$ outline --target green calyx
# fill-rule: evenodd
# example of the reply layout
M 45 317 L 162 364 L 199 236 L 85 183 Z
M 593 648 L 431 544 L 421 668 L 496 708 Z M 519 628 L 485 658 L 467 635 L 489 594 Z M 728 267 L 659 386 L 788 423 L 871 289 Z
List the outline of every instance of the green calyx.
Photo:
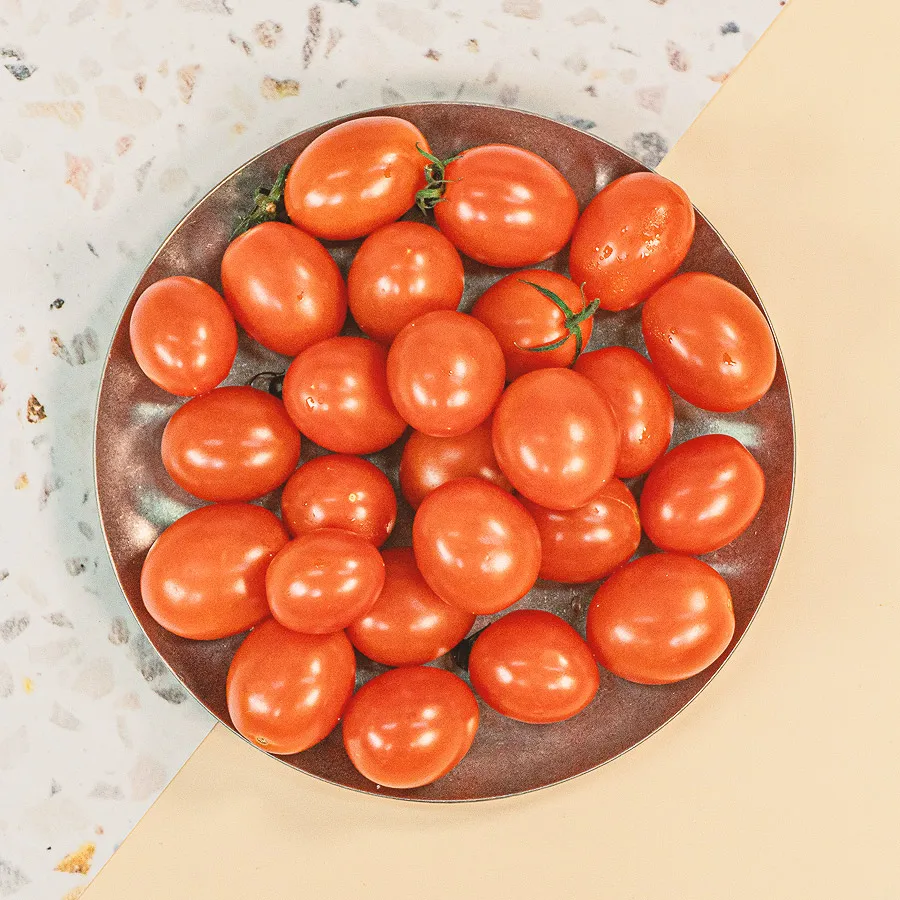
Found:
M 427 161 L 424 170 L 427 185 L 416 193 L 416 204 L 424 215 L 441 201 L 449 181 L 445 177 L 445 170 L 447 165 L 461 157 L 462 153 L 443 160 L 423 149 L 417 142 L 416 149 Z
M 576 348 L 573 362 L 581 354 L 583 347 L 582 323 L 594 315 L 599 306 L 599 299 L 594 300 L 578 313 L 574 313 L 565 301 L 554 292 L 533 282 L 523 279 L 519 279 L 521 283 L 531 286 L 556 305 L 564 315 L 564 326 L 566 330 L 566 334 L 558 340 L 550 343 L 534 347 L 518 348 L 533 352 L 544 352 L 556 349 L 564 345 L 571 337 L 575 338 Z
M 286 220 L 286 215 L 284 211 L 283 198 L 286 181 L 290 166 L 286 164 L 280 171 L 272 187 L 268 190 L 259 187 L 254 196 L 254 206 L 239 219 L 231 235 L 232 240 L 258 224 L 279 219 Z

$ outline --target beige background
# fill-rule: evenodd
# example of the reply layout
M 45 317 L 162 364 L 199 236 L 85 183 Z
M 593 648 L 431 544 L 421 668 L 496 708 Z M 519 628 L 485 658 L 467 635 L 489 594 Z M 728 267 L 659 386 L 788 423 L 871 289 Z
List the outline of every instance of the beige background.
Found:
M 86 900 L 343 897 L 573 898 L 700 900 L 729 898 L 893 900 L 900 896 L 900 763 L 900 591 L 897 578 L 900 435 L 897 407 L 900 328 L 900 123 L 895 113 L 900 79 L 896 6 L 893 0 L 795 0 L 665 161 L 662 171 L 682 183 L 742 258 L 766 303 L 781 343 L 794 393 L 799 445 L 797 491 L 788 542 L 768 599 L 738 651 L 699 699 L 660 733 L 616 762 L 570 783 L 517 799 L 483 804 L 428 806 L 361 796 L 297 775 L 217 727 L 88 890 Z

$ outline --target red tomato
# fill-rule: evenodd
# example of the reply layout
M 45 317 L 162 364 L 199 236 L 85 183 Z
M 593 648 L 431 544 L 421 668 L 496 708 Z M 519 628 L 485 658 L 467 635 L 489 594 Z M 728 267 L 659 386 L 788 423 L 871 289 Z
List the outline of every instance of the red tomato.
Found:
M 297 466 L 301 448 L 301 439 L 282 402 L 268 394 L 250 387 L 223 387 L 189 401 L 174 413 L 164 429 L 161 446 L 162 460 L 169 475 L 179 486 L 200 499 L 211 501 L 248 500 L 260 497 L 284 483 Z
M 375 661 L 387 666 L 405 666 L 429 662 L 448 652 L 465 637 L 475 621 L 475 615 L 445 603 L 427 584 L 419 571 L 411 547 L 383 551 L 385 570 L 384 586 L 373 607 L 363 616 L 347 627 L 347 635 L 358 650 Z
M 589 648 L 574 628 L 553 613 L 536 610 L 515 610 L 488 626 L 475 641 L 467 664 L 473 688 L 491 707 L 506 716 L 526 723 L 541 724 L 563 721 L 582 711 L 592 700 L 599 686 L 599 671 Z
M 613 346 L 586 353 L 577 360 L 575 370 L 589 379 L 610 404 L 619 427 L 620 441 L 619 457 L 615 473 L 619 478 L 630 478 L 645 473 L 665 451 L 671 439 L 674 423 L 673 403 L 667 387 L 648 361 L 638 353 L 626 347 Z
M 618 427 L 609 405 L 587 378 L 567 368 L 538 370 L 521 376 L 508 387 L 498 405 L 493 422 L 493 445 L 499 465 L 516 490 L 534 502 L 551 509 L 574 509 L 587 503 L 613 474 L 618 456 Z
M 369 454 L 383 449 L 396 441 L 407 426 L 395 408 L 388 390 L 386 372 L 386 350 L 376 342 L 363 338 L 342 336 L 323 341 L 298 355 L 287 371 L 283 386 L 284 403 L 289 414 L 301 432 L 318 445 L 338 453 Z
M 523 498 L 523 504 L 535 521 L 541 538 L 542 558 L 539 576 L 544 579 L 566 583 L 583 583 L 603 578 L 632 556 L 640 543 L 641 529 L 637 505 L 629 489 L 618 479 L 612 478 L 604 484 L 587 505 L 572 510 L 562 511 L 547 509 Z
M 325 634 L 341 630 L 370 609 L 381 591 L 385 577 L 384 565 L 378 550 L 368 541 L 357 534 L 336 529 L 324 528 L 304 534 L 287 544 L 273 559 L 266 575 L 266 592 L 272 614 L 279 623 L 293 630 L 310 634 Z
M 573 281 L 583 285 L 588 299 L 599 299 L 601 309 L 622 310 L 637 305 L 673 275 L 684 260 L 693 240 L 695 224 L 694 210 L 688 197 L 680 187 L 655 173 L 638 172 L 615 179 L 596 195 L 581 215 L 572 237 L 570 252 L 570 270 Z
M 557 169 L 537 154 L 515 146 L 490 144 L 464 151 L 459 158 L 447 165 L 444 177 L 446 181 L 443 199 L 434 206 L 435 218 L 440 229 L 458 249 L 475 260 L 491 266 L 514 268 L 531 266 L 548 258 L 561 250 L 569 240 L 578 217 L 578 201 L 570 185 Z
M 417 144 L 427 151 L 428 143 L 420 131 L 408 121 L 396 117 L 372 116 L 341 123 L 329 129 L 311 142 L 299 155 L 290 170 L 285 187 L 285 203 L 287 212 L 294 224 L 314 235 L 331 240 L 345 240 L 361 237 L 397 219 L 413 206 L 417 191 L 425 185 L 422 156 L 416 148 Z
M 504 381 L 504 358 L 496 339 L 482 323 L 463 313 L 448 311 L 438 311 L 425 314 L 403 328 L 392 344 L 387 361 L 387 379 L 391 396 L 398 411 L 408 423 L 418 430 L 434 436 L 454 436 L 469 432 L 489 416 L 502 392 Z
M 266 570 L 274 556 L 288 542 L 288 536 L 277 517 L 261 507 L 235 503 L 209 506 L 189 512 L 167 528 L 149 550 L 141 571 L 141 594 L 148 612 L 164 628 L 182 637 L 198 640 L 213 640 L 245 631 L 269 615 L 265 587 Z
M 718 412 L 731 412 L 743 410 L 759 400 L 770 388 L 776 371 L 777 353 L 774 338 L 764 314 L 743 291 L 712 274 L 693 272 L 677 276 L 655 293 L 643 307 L 642 328 L 647 349 L 657 369 L 674 391 L 696 407 Z
M 418 666 L 394 669 L 375 677 L 360 688 L 348 705 L 343 722 L 344 745 L 353 764 L 367 779 L 384 786 L 402 789 L 418 787 L 431 783 L 449 773 L 463 758 L 470 748 L 478 728 L 479 716 L 478 704 L 472 692 L 460 678 L 445 670 Z
M 282 495 L 282 518 L 293 535 L 297 536 L 322 528 L 337 528 L 356 533 L 379 548 L 390 534 L 396 521 L 397 503 L 393 488 L 387 477 L 371 463 L 358 457 L 334 454 L 311 459 L 300 467 L 285 485 Z
M 358 326 L 374 339 L 388 343 L 411 321 L 428 312 L 439 310 L 456 310 L 462 296 L 464 284 L 463 266 L 456 249 L 439 231 L 425 224 L 413 222 L 396 222 L 380 229 L 366 239 L 354 257 L 348 276 L 349 307 Z
M 715 434 L 698 437 L 673 448 L 655 465 L 648 476 L 641 495 L 641 520 L 648 537 L 661 549 L 701 555 L 721 548 L 742 534 L 757 515 L 764 497 L 765 479 L 762 469 L 752 455 L 733 437 Z
M 343 327 L 347 309 L 346 287 L 337 265 L 322 245 L 311 236 L 290 225 L 276 222 L 266 222 L 252 228 L 232 241 L 222 259 L 221 274 L 225 297 L 237 320 L 250 335 L 268 349 L 289 356 L 294 356 L 315 343 L 336 335 Z
M 132 349 L 139 366 L 147 377 L 164 390 L 180 396 L 195 396 L 211 390 L 227 377 L 234 361 L 237 349 L 237 332 L 233 317 L 223 298 L 205 282 L 185 276 L 175 276 L 161 279 L 144 290 L 136 302 L 130 320 L 130 337 Z
M 475 614 L 490 614 L 506 608 L 528 593 L 537 579 L 541 553 L 537 527 L 521 503 L 501 488 L 477 478 L 463 478 L 445 484 L 428 494 L 419 507 L 413 523 L 413 545 L 418 566 L 427 583 L 445 601 Z
M 618 676 L 641 684 L 663 684 L 683 680 L 699 673 L 715 661 L 728 646 L 734 633 L 735 622 L 730 591 L 724 579 L 708 565 L 691 557 L 678 554 L 659 553 L 637 559 L 615 572 L 597 591 L 589 608 L 587 619 L 587 640 L 599 663 Z
M 353 692 L 355 681 L 355 656 L 351 644 L 342 632 L 328 635 L 307 635 L 288 630 L 270 618 L 255 628 L 238 649 L 229 668 L 226 691 L 229 712 L 235 728 L 249 741 L 273 754 L 285 755 L 302 752 L 325 738 L 335 726 Z

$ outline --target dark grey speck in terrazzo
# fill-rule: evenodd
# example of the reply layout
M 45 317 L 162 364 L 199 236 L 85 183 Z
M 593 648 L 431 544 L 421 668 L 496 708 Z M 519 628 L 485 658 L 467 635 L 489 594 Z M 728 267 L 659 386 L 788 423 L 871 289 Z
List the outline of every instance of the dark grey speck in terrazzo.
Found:
M 633 156 L 647 166 L 656 167 L 668 151 L 668 143 L 662 135 L 655 132 L 635 132 L 625 148 L 626 152 Z

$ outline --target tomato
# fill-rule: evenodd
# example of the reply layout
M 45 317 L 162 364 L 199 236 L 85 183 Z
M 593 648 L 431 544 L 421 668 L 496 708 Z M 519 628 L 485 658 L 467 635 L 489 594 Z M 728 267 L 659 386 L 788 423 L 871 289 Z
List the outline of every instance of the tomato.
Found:
M 557 169 L 537 154 L 515 146 L 492 144 L 468 149 L 446 166 L 443 199 L 434 206 L 435 219 L 441 230 L 458 249 L 470 257 L 487 265 L 509 268 L 527 267 L 547 259 L 561 250 L 569 240 L 578 217 L 578 201 L 570 185 Z
M 204 282 L 185 276 L 172 276 L 156 282 L 143 291 L 136 302 L 130 320 L 130 340 L 135 359 L 146 376 L 165 391 L 182 396 L 195 396 L 211 390 L 227 377 L 235 358 L 237 349 L 237 332 L 233 316 L 221 295 Z
M 675 273 L 685 258 L 693 240 L 695 225 L 694 210 L 688 197 L 680 187 L 655 173 L 639 172 L 620 177 L 606 186 L 593 198 L 579 218 L 572 237 L 569 263 L 572 280 L 583 285 L 588 299 L 598 299 L 602 309 L 617 311 L 633 307 L 645 299 Z
M 479 724 L 478 704 L 472 692 L 460 678 L 445 670 L 418 666 L 394 669 L 377 676 L 362 686 L 348 704 L 343 723 L 344 746 L 353 764 L 367 779 L 384 786 L 403 789 L 425 786 L 448 774 L 465 756 L 472 744 Z
M 266 222 L 251 229 L 233 240 L 226 250 L 221 264 L 221 276 L 225 297 L 237 320 L 252 337 L 267 348 L 283 355 L 293 356 L 317 342 L 336 335 L 343 327 L 347 310 L 346 286 L 337 265 L 322 245 L 311 236 L 290 225 L 276 222 Z
M 446 483 L 426 496 L 415 515 L 413 526 L 413 545 L 417 564 L 426 582 L 444 601 L 475 614 L 490 614 L 506 608 L 528 593 L 537 579 L 541 553 L 540 539 L 536 525 L 521 503 L 501 488 L 477 478 L 464 478 Z
M 445 603 L 427 584 L 419 571 L 411 547 L 382 551 L 385 568 L 385 584 L 373 607 L 363 616 L 347 627 L 347 635 L 359 651 L 379 663 L 390 666 L 405 666 L 429 662 L 448 652 L 465 637 L 475 621 L 475 615 Z
M 506 490 L 512 490 L 510 483 L 499 467 L 494 454 L 491 433 L 491 418 L 465 434 L 452 437 L 436 437 L 413 431 L 405 444 L 400 464 L 399 475 L 400 486 L 404 496 L 413 509 L 417 509 L 426 495 L 446 482 L 465 477 L 479 477 Z
M 587 503 L 614 472 L 618 453 L 618 427 L 609 405 L 587 378 L 567 368 L 540 370 L 522 375 L 507 388 L 495 412 L 492 430 L 494 450 L 501 469 L 517 491 L 534 502 L 551 509 L 574 509 Z
M 428 143 L 420 131 L 408 121 L 396 117 L 373 116 L 356 119 L 334 126 L 312 141 L 300 154 L 290 169 L 285 186 L 285 203 L 287 212 L 294 224 L 314 235 L 331 240 L 346 240 L 361 237 L 397 219 L 413 206 L 417 191 L 424 186 L 423 157 L 416 148 L 417 144 L 427 151 Z
M 439 231 L 425 224 L 413 222 L 397 222 L 381 228 L 365 240 L 354 257 L 348 276 L 348 291 L 350 311 L 359 327 L 374 339 L 388 343 L 411 321 L 428 312 L 439 310 L 456 310 L 462 297 L 464 282 L 463 266 L 456 249 Z
M 553 613 L 536 610 L 515 610 L 495 621 L 479 634 L 473 645 L 468 663 L 469 674 L 473 688 L 491 707 L 506 716 L 526 723 L 541 724 L 563 721 L 581 712 L 592 700 L 599 686 L 599 672 L 590 649 L 574 628 Z
M 397 505 L 393 488 L 387 477 L 373 464 L 359 457 L 334 454 L 311 459 L 300 467 L 285 485 L 281 499 L 283 520 L 293 535 L 297 536 L 322 528 L 337 528 L 356 533 L 379 548 L 390 534 L 396 521 Z
M 660 548 L 696 555 L 708 553 L 723 547 L 743 533 L 757 515 L 764 497 L 765 479 L 762 469 L 750 453 L 736 440 L 730 436 L 714 434 L 698 437 L 681 444 L 669 452 L 652 468 L 642 489 L 640 510 L 641 520 L 648 537 Z
M 164 628 L 182 637 L 198 640 L 213 640 L 245 631 L 269 615 L 265 589 L 266 571 L 275 554 L 288 542 L 288 536 L 277 517 L 264 508 L 239 503 L 203 507 L 186 514 L 163 531 L 146 555 L 141 574 L 141 594 L 147 611 Z
M 727 648 L 734 634 L 735 624 L 731 595 L 725 580 L 711 567 L 692 557 L 669 553 L 659 553 L 637 559 L 615 572 L 597 591 L 590 605 L 587 618 L 587 640 L 598 662 L 617 676 L 642 684 L 665 684 L 692 677 L 711 665 Z
M 273 754 L 285 755 L 302 752 L 325 738 L 334 728 L 352 694 L 355 682 L 355 656 L 351 644 L 342 632 L 326 635 L 307 635 L 288 630 L 270 618 L 256 627 L 239 647 L 230 665 L 226 690 L 228 709 L 235 728 L 249 741 Z
M 369 454 L 383 449 L 396 441 L 406 428 L 406 423 L 396 411 L 388 390 L 386 372 L 386 350 L 376 342 L 363 338 L 342 336 L 323 341 L 298 355 L 288 368 L 283 385 L 284 403 L 289 414 L 302 433 L 318 445 L 338 453 Z
M 548 509 L 523 498 L 522 502 L 536 523 L 541 538 L 542 558 L 539 576 L 544 579 L 566 583 L 583 583 L 603 578 L 632 556 L 640 543 L 641 529 L 637 504 L 628 488 L 619 479 L 611 478 L 585 506 L 565 511 Z
M 487 327 L 472 317 L 459 312 L 437 311 L 425 314 L 404 327 L 392 344 L 387 361 L 387 377 L 390 393 L 399 414 L 416 429 L 432 436 L 456 436 L 472 430 L 489 416 L 501 394 L 504 383 L 504 359 L 498 343 Z
M 619 478 L 631 478 L 646 472 L 665 451 L 671 439 L 674 423 L 673 403 L 667 387 L 648 361 L 638 353 L 626 347 L 612 346 L 584 354 L 576 361 L 575 370 L 589 379 L 610 404 L 619 427 L 620 442 L 619 455 L 615 473 Z
M 248 500 L 260 497 L 284 483 L 297 466 L 301 448 L 301 439 L 282 402 L 271 395 L 250 387 L 223 387 L 189 401 L 174 413 L 164 429 L 161 446 L 162 460 L 169 475 L 179 486 L 200 499 L 211 501 Z
M 777 355 L 775 341 L 765 316 L 744 292 L 722 279 L 707 273 L 692 272 L 677 276 L 655 293 L 643 307 L 642 328 L 648 352 L 659 372 L 674 391 L 697 407 L 718 412 L 731 412 L 743 410 L 759 400 L 770 388 L 776 371 Z
M 272 561 L 266 575 L 266 593 L 273 617 L 288 629 L 310 634 L 324 634 L 341 630 L 370 609 L 381 591 L 385 577 L 385 568 L 378 550 L 368 541 L 357 534 L 337 529 L 325 528 L 303 534 L 283 547 Z

